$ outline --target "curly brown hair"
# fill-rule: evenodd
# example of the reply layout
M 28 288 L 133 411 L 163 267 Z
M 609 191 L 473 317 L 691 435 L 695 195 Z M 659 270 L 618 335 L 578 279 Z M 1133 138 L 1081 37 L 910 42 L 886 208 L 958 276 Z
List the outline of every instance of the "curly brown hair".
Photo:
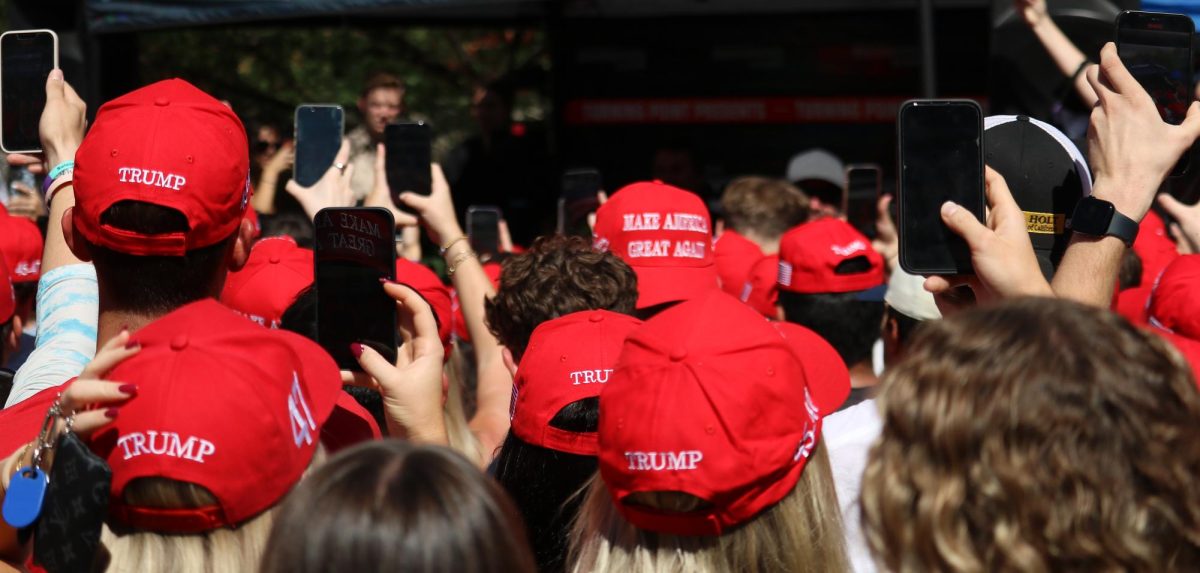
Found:
M 898 572 L 921 571 L 983 572 L 988 571 L 1200 571 L 1200 487 L 1200 395 L 1186 363 L 1168 344 L 1105 310 L 1049 299 L 1029 299 L 978 309 L 923 326 L 903 362 L 885 375 L 879 400 L 883 433 L 871 452 L 862 485 L 862 522 L 871 550 L 882 569 Z
M 741 234 L 753 231 L 766 238 L 776 238 L 789 229 L 805 221 L 808 216 L 808 197 L 802 190 L 784 180 L 755 176 L 744 176 L 735 179 L 727 185 L 721 197 L 721 204 L 725 218 L 730 228 Z
M 486 317 L 489 329 L 517 360 L 523 354 L 533 330 L 543 322 L 578 311 L 601 309 L 632 315 L 637 299 L 637 276 L 631 268 L 615 254 L 597 251 L 583 238 L 555 235 L 538 238 L 527 252 L 506 259 L 503 264 L 497 294 L 485 303 Z

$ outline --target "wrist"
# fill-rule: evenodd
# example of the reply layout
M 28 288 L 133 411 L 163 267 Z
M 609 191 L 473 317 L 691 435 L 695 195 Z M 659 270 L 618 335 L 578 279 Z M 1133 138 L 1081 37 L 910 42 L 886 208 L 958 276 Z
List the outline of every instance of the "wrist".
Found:
M 445 247 L 445 243 L 465 235 L 460 226 L 456 223 L 436 228 L 432 226 L 429 227 L 430 239 L 434 244 Z
M 1145 181 L 1129 180 L 1114 180 L 1101 176 L 1096 179 L 1091 193 L 1092 197 L 1112 203 L 1117 212 L 1137 222 L 1141 221 L 1149 210 L 1159 186 L 1158 182 L 1150 183 Z
M 44 150 L 45 154 L 47 168 L 52 168 L 64 161 L 69 160 L 73 160 L 79 145 L 78 143 L 67 143 L 63 144 L 54 144 L 46 145 Z

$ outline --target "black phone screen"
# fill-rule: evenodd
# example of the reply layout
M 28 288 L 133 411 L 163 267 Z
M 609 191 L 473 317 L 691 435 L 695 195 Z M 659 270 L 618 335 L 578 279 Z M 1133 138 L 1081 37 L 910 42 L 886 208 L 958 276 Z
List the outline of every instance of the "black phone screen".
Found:
M 389 211 L 379 208 L 327 208 L 318 212 L 314 221 L 315 288 L 317 293 L 317 341 L 335 360 L 341 369 L 362 371 L 350 350 L 350 344 L 357 342 L 371 347 L 392 363 L 396 357 L 396 303 L 383 289 L 380 278 L 395 279 L 395 232 L 394 219 Z
M 308 187 L 316 183 L 333 164 L 341 145 L 344 127 L 344 111 L 339 105 L 301 105 L 295 109 L 295 155 L 294 178 L 298 184 Z
M 579 169 L 568 171 L 563 175 L 561 192 L 558 204 L 558 232 L 565 235 L 591 238 L 591 231 L 587 221 L 587 213 L 594 212 L 599 206 L 598 194 L 602 188 L 601 174 L 596 169 Z
M 877 167 L 849 167 L 847 171 L 847 202 L 845 211 L 849 223 L 866 236 L 872 239 L 876 237 L 877 204 L 881 183 L 880 172 Z
M 945 201 L 954 201 L 982 220 L 984 211 L 983 166 L 981 146 L 982 128 L 982 114 L 977 104 L 971 101 L 918 101 L 905 103 L 901 108 L 899 118 L 899 156 L 900 160 L 899 213 L 900 265 L 912 274 L 967 274 L 972 273 L 968 245 L 942 222 L 940 211 Z
M 467 212 L 467 231 L 473 249 L 479 254 L 496 255 L 499 251 L 499 223 L 501 216 L 499 209 L 492 207 L 481 207 L 471 206 Z
M 1117 20 L 1117 44 L 1119 57 L 1130 73 L 1151 96 L 1165 122 L 1176 125 L 1182 124 L 1192 100 L 1192 40 L 1194 25 L 1189 17 L 1177 14 L 1167 14 L 1133 11 L 1127 11 L 1120 14 Z M 1190 151 L 1184 153 L 1172 172 L 1172 176 L 1182 175 L 1190 163 Z
M 397 205 L 401 205 L 398 199 L 398 195 L 406 191 L 428 196 L 431 192 L 431 138 L 429 126 L 421 122 L 388 124 L 385 129 L 386 174 L 393 201 Z
M 0 121 L 2 128 L 3 148 L 11 152 L 41 150 L 38 128 L 40 119 L 46 100 L 46 82 L 49 72 L 55 68 L 55 37 L 50 33 L 45 31 L 12 32 L 3 36 L 0 45 L 0 105 L 3 111 Z

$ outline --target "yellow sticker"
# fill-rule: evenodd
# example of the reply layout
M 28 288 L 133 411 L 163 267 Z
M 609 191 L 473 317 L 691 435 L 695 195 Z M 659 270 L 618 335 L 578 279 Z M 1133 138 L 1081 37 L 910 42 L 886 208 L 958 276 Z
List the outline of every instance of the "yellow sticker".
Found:
M 1057 235 L 1063 233 L 1065 228 L 1065 214 L 1044 213 L 1032 212 L 1025 212 L 1027 231 L 1031 233 L 1044 234 L 1052 234 Z

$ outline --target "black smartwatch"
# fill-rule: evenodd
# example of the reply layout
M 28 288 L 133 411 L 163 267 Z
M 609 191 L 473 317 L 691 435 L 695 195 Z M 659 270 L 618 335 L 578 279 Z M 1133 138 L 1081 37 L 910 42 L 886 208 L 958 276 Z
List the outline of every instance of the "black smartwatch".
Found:
M 1122 240 L 1127 247 L 1131 247 L 1139 231 L 1139 224 L 1135 221 L 1117 211 L 1111 202 L 1089 196 L 1083 198 L 1078 202 L 1073 214 L 1066 227 L 1076 232 L 1094 236 L 1113 236 Z

